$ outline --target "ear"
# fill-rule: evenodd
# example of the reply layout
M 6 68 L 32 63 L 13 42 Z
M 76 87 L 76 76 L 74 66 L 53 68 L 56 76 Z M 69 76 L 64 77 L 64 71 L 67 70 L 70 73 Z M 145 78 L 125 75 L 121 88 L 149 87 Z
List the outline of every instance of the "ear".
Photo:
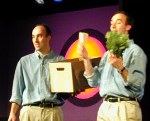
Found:
M 47 40 L 51 41 L 49 40 L 51 40 L 51 36 L 49 36 L 51 35 L 47 36 Z
M 131 30 L 132 26 L 131 25 L 127 25 L 126 28 L 127 31 Z

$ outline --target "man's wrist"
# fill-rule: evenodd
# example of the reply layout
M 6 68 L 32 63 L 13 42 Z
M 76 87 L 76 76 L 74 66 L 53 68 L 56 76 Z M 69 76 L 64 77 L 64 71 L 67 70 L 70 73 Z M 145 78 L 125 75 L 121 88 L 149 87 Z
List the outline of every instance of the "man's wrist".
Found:
M 121 75 L 125 69 L 125 67 L 124 67 L 120 70 L 118 70 Z

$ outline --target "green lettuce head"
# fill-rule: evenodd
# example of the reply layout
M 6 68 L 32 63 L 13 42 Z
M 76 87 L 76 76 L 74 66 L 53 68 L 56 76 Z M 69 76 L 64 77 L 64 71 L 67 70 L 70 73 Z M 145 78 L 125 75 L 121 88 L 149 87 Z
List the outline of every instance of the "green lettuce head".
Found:
M 107 39 L 106 44 L 107 49 L 111 52 L 115 54 L 119 57 L 120 56 L 122 56 L 122 52 L 127 48 L 129 47 L 129 36 L 125 34 L 121 33 L 119 33 L 116 31 L 110 31 L 105 34 L 105 38 Z

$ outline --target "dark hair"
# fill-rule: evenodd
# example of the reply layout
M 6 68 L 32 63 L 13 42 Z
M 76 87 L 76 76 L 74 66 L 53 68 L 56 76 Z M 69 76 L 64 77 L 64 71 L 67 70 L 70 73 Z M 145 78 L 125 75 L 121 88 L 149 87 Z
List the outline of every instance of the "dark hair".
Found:
M 128 24 L 132 26 L 133 28 L 134 24 L 134 18 L 126 12 L 124 11 L 118 11 L 113 15 L 121 13 L 122 14 L 123 14 L 127 17 L 126 24 Z
M 43 24 L 36 24 L 35 28 L 37 26 L 43 26 L 45 29 L 47 37 L 49 34 L 51 37 L 51 32 L 52 34 L 51 30 L 48 25 L 41 23 Z

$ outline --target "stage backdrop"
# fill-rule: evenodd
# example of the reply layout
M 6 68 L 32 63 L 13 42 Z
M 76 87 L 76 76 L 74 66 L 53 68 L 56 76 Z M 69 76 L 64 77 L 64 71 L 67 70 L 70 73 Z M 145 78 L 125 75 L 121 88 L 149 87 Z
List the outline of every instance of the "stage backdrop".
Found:
M 8 104 L 7 116 L 9 113 L 10 108 L 9 99 L 11 94 L 12 82 L 16 64 L 20 57 L 26 54 L 33 52 L 34 50 L 31 39 L 31 34 L 33 27 L 36 23 L 45 23 L 51 27 L 52 33 L 52 37 L 51 44 L 54 51 L 59 54 L 63 55 L 67 58 L 73 58 L 69 54 L 70 52 L 75 53 L 74 49 L 75 45 L 78 38 L 78 32 L 82 31 L 89 33 L 89 44 L 94 48 L 89 48 L 88 52 L 89 51 L 93 51 L 90 56 L 97 56 L 101 57 L 106 50 L 105 45 L 105 41 L 104 34 L 109 30 L 110 20 L 113 13 L 118 10 L 118 5 L 110 6 L 96 8 L 77 11 L 60 13 L 32 18 L 24 20 L 17 20 L 11 21 L 7 24 L 10 31 L 7 32 L 9 36 L 8 38 L 9 42 L 9 46 L 8 55 L 9 59 L 8 61 L 9 65 L 8 67 L 9 73 L 7 89 L 8 95 L 5 99 L 1 104 Z M 62 107 L 63 107 L 65 121 L 96 121 L 97 112 L 102 100 L 98 93 L 99 87 L 97 88 L 93 88 L 86 91 L 78 95 L 73 98 L 68 99 Z M 6 108 L 1 108 L 0 113 L 3 111 L 4 116 Z M 75 57 L 77 56 L 72 56 Z

